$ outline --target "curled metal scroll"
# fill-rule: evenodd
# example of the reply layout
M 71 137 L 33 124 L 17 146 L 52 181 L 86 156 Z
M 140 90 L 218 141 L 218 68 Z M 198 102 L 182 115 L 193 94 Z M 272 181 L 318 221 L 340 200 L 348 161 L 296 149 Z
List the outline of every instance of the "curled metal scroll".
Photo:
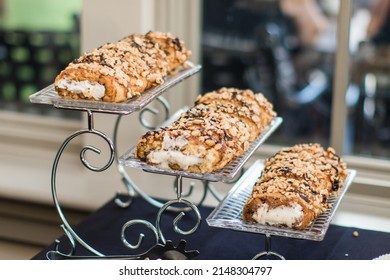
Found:
M 148 122 L 145 117 L 145 113 L 150 113 L 156 116 L 160 113 L 160 111 L 154 108 L 145 108 L 141 110 L 139 114 L 139 120 L 142 125 L 149 130 L 154 130 L 158 127 L 150 125 Z M 170 113 L 169 115 L 170 107 L 168 101 L 163 97 L 161 96 L 159 96 L 155 99 L 161 103 L 164 109 L 164 115 L 163 122 L 167 121 L 169 117 Z
M 162 243 L 165 244 L 166 240 L 162 232 L 160 225 L 161 219 L 163 212 L 175 204 L 183 204 L 187 206 L 180 212 L 173 221 L 173 227 L 175 232 L 183 235 L 187 235 L 191 234 L 195 232 L 199 226 L 201 222 L 201 215 L 196 205 L 189 201 L 182 198 L 182 176 L 177 176 L 176 184 L 175 188 L 176 188 L 177 199 L 170 200 L 161 207 L 157 213 L 156 226 L 159 237 Z M 184 209 L 187 213 L 189 209 L 195 212 L 196 216 L 196 222 L 194 227 L 189 230 L 185 231 L 179 227 L 179 223 L 186 214 L 184 213 Z
M 131 220 L 126 223 L 122 228 L 121 239 L 125 246 L 131 249 L 137 249 L 141 246 L 144 236 L 143 232 L 140 235 L 137 244 L 132 244 L 127 241 L 125 237 L 125 230 L 130 226 L 141 223 L 145 225 L 152 230 L 158 243 L 158 240 L 161 240 L 162 244 L 166 244 L 166 240 L 163 235 L 161 230 L 160 223 L 161 218 L 164 211 L 167 210 L 177 212 L 181 211 L 178 216 L 174 220 L 174 224 L 173 224 L 175 232 L 183 235 L 187 235 L 192 233 L 196 231 L 200 224 L 201 220 L 201 215 L 197 207 L 192 203 L 188 201 L 181 198 L 181 187 L 177 186 L 178 199 L 172 200 L 164 204 L 161 203 L 151 198 L 149 199 L 152 203 L 156 202 L 161 204 L 160 209 L 157 215 L 156 227 L 144 220 Z M 187 231 L 181 230 L 178 224 L 185 214 L 184 212 L 191 211 L 191 210 L 195 211 L 197 220 L 196 224 L 191 230 Z M 128 175 L 125 172 L 124 174 L 126 181 L 132 189 L 134 187 L 137 192 L 143 192 L 137 188 Z M 184 204 L 188 207 L 180 208 L 170 206 L 178 203 Z M 146 201 L 148 201 L 149 196 L 144 193 Z M 181 185 L 181 180 L 179 181 Z
M 64 232 L 67 237 L 70 244 L 70 250 L 69 252 L 64 254 L 65 255 L 70 256 L 74 254 L 76 248 L 76 244 L 75 240 L 71 234 L 65 227 L 64 225 L 61 225 L 61 229 L 62 228 Z M 60 242 L 57 238 L 55 241 L 55 251 L 60 252 L 59 246 L 60 244 Z M 49 257 L 48 259 L 50 259 Z
M 76 241 L 88 250 L 93 253 L 99 256 L 103 256 L 103 254 L 92 247 L 81 238 L 73 229 L 68 222 L 62 209 L 57 195 L 57 184 L 56 184 L 58 164 L 65 148 L 73 139 L 81 135 L 86 134 L 92 134 L 98 136 L 104 140 L 109 147 L 110 151 L 110 155 L 108 160 L 106 164 L 101 167 L 97 167 L 89 163 L 86 157 L 86 152 L 93 152 L 99 154 L 101 153 L 101 150 L 95 147 L 88 145 L 82 148 L 80 154 L 80 159 L 83 165 L 88 169 L 95 172 L 101 172 L 105 170 L 111 166 L 114 160 L 115 156 L 114 147 L 112 142 L 106 135 L 99 131 L 93 128 L 93 124 L 92 113 L 88 111 L 88 129 L 83 129 L 78 131 L 74 133 L 65 140 L 59 149 L 57 153 L 53 164 L 51 178 L 51 186 L 52 196 L 55 206 L 60 217 L 63 223 L 63 228 L 65 232 L 72 244 Z
M 195 232 L 199 226 L 201 222 L 201 215 L 197 207 L 193 203 L 186 200 L 182 198 L 182 177 L 180 176 L 176 179 L 177 184 L 176 188 L 177 198 L 169 201 L 161 206 L 157 214 L 156 223 L 156 227 L 149 222 L 145 220 L 137 219 L 128 221 L 123 225 L 121 233 L 121 239 L 125 246 L 131 249 L 138 249 L 141 245 L 145 236 L 142 232 L 139 236 L 137 244 L 132 244 L 126 239 L 125 232 L 127 228 L 136 224 L 140 224 L 144 225 L 154 233 L 155 241 L 158 245 L 160 240 L 164 246 L 167 242 L 162 232 L 160 225 L 161 219 L 163 212 L 169 209 L 182 210 L 175 218 L 173 221 L 173 227 L 175 232 L 182 235 L 187 235 L 191 234 Z M 185 215 L 184 211 L 188 211 L 189 210 L 195 211 L 196 217 L 196 223 L 194 227 L 189 230 L 182 230 L 179 226 L 180 221 Z M 175 204 L 183 204 L 187 207 L 181 208 L 171 207 Z
M 189 230 L 185 231 L 180 228 L 179 225 L 180 220 L 186 215 L 184 212 L 180 212 L 176 217 L 173 222 L 174 229 L 176 233 L 178 233 L 182 235 L 187 235 L 191 234 L 195 232 L 199 226 L 201 222 L 201 215 L 198 209 L 193 203 L 183 199 L 173 199 L 175 200 L 171 200 L 163 205 L 160 209 L 157 215 L 156 226 L 160 240 L 164 245 L 166 242 L 166 240 L 162 232 L 160 225 L 161 218 L 164 211 L 169 207 L 174 204 L 184 204 L 195 212 L 196 216 L 196 222 L 194 227 Z M 187 209 L 186 212 L 188 212 Z
M 154 225 L 147 221 L 138 219 L 134 219 L 136 220 L 131 220 L 125 223 L 122 228 L 121 235 L 121 239 L 124 245 L 129 248 L 132 249 L 138 249 L 142 243 L 143 240 L 145 235 L 142 232 L 139 236 L 138 242 L 134 245 L 129 242 L 126 238 L 125 233 L 126 229 L 133 225 L 137 224 L 141 224 L 144 225 L 154 233 L 155 239 L 155 244 L 158 244 L 159 238 L 158 233 Z

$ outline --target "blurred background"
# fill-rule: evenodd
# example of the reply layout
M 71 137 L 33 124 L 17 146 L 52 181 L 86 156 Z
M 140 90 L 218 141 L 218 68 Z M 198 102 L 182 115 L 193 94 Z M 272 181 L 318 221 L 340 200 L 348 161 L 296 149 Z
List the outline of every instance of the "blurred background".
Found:
M 278 1 L 234 0 L 224 1 L 212 0 L 203 2 L 202 63 L 204 67 L 202 89 L 207 91 L 223 86 L 234 86 L 252 89 L 265 94 L 273 103 L 276 109 L 284 118 L 284 124 L 272 138 L 273 143 L 288 145 L 293 142 L 311 141 L 329 145 L 334 75 L 335 57 L 337 45 L 337 33 L 338 1 Z M 387 85 L 388 81 L 386 69 L 381 69 L 385 62 L 386 56 L 371 53 L 386 48 L 388 27 L 384 24 L 376 30 L 375 34 L 369 34 L 368 29 L 372 24 L 376 1 L 353 1 L 350 36 L 351 72 L 351 84 L 346 94 L 347 117 L 346 152 L 388 158 L 390 154 L 390 140 Z

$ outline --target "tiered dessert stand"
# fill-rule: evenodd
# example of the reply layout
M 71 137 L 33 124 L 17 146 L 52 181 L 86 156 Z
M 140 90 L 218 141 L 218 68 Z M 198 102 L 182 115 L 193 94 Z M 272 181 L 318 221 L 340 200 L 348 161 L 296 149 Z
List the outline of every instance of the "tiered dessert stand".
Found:
M 69 143 L 74 139 L 84 134 L 92 134 L 102 138 L 109 147 L 110 155 L 106 164 L 101 167 L 94 166 L 86 158 L 86 152 L 92 152 L 100 154 L 101 150 L 89 144 L 80 150 L 80 160 L 87 169 L 96 172 L 102 172 L 107 169 L 116 161 L 117 167 L 127 191 L 127 200 L 122 200 L 118 194 L 115 201 L 119 207 L 126 208 L 131 204 L 133 197 L 140 196 L 146 201 L 159 209 L 156 220 L 156 226 L 145 220 L 130 220 L 122 226 L 121 239 L 125 247 L 132 249 L 138 249 L 142 242 L 144 235 L 140 234 L 137 245 L 127 241 L 125 234 L 126 229 L 135 224 L 143 224 L 155 234 L 156 246 L 150 249 L 147 253 L 155 251 L 161 247 L 172 247 L 171 242 L 166 240 L 160 228 L 161 217 L 164 211 L 180 212 L 173 222 L 174 231 L 185 236 L 195 232 L 201 221 L 201 215 L 196 205 L 191 201 L 184 199 L 182 183 L 184 177 L 202 180 L 203 186 L 203 195 L 198 205 L 202 204 L 208 192 L 220 201 L 219 195 L 209 182 L 214 181 L 232 182 L 243 171 L 242 167 L 251 154 L 276 128 L 281 122 L 281 118 L 275 119 L 271 128 L 260 137 L 246 155 L 229 168 L 218 173 L 202 175 L 164 170 L 150 167 L 132 157 L 133 149 L 119 158 L 116 151 L 119 125 L 122 116 L 140 111 L 139 117 L 141 124 L 147 128 L 152 129 L 143 117 L 145 112 L 156 112 L 152 109 L 146 108 L 153 100 L 157 100 L 163 105 L 166 122 L 170 115 L 168 102 L 161 95 L 165 91 L 200 71 L 201 66 L 189 62 L 187 68 L 182 69 L 176 74 L 165 79 L 163 84 L 148 90 L 138 97 L 134 98 L 122 103 L 112 103 L 97 101 L 67 99 L 58 96 L 53 84 L 30 96 L 31 103 L 47 104 L 59 109 L 77 110 L 86 112 L 88 127 L 75 132 L 66 139 L 59 149 L 54 160 L 51 177 L 51 190 L 54 204 L 63 224 L 61 226 L 70 242 L 71 248 L 69 252 L 65 253 L 60 252 L 58 240 L 55 250 L 48 253 L 48 259 L 68 258 L 75 257 L 74 253 L 77 242 L 95 256 L 100 258 L 111 257 L 99 251 L 78 235 L 68 221 L 57 195 L 57 171 L 61 156 Z M 144 171 L 176 176 L 175 184 L 176 198 L 164 203 L 153 198 L 148 195 L 132 181 L 126 171 L 125 166 L 140 168 Z M 94 113 L 116 114 L 118 116 L 114 129 L 114 135 L 112 139 L 94 127 Z M 194 211 L 196 219 L 194 228 L 187 230 L 182 230 L 179 226 L 179 222 L 188 211 Z M 127 255 L 122 258 L 139 258 L 144 255 Z M 176 119 L 177 115 L 173 115 L 170 120 Z M 182 242 L 179 247 L 185 247 Z M 192 185 L 188 195 L 192 192 Z
M 135 146 L 119 158 L 116 148 L 119 125 L 122 116 L 140 111 L 139 118 L 142 125 L 149 129 L 154 129 L 142 118 L 145 112 L 155 113 L 153 109 L 146 108 L 153 100 L 157 100 L 163 105 L 165 116 L 165 124 L 171 122 L 177 118 L 179 112 L 170 117 L 169 104 L 161 95 L 168 89 L 200 71 L 201 66 L 188 63 L 189 67 L 182 69 L 175 75 L 166 78 L 163 84 L 148 90 L 138 97 L 134 98 L 122 103 L 110 103 L 97 101 L 65 99 L 59 96 L 52 85 L 30 96 L 31 103 L 48 104 L 60 109 L 67 109 L 83 111 L 87 114 L 88 127 L 75 132 L 66 139 L 59 149 L 53 163 L 51 178 L 51 190 L 54 204 L 63 224 L 61 226 L 69 241 L 71 249 L 66 254 L 59 250 L 59 240 L 55 249 L 47 254 L 48 259 L 63 259 L 102 258 L 130 259 L 159 258 L 164 251 L 175 250 L 179 256 L 188 259 L 197 255 L 196 251 L 185 252 L 185 240 L 181 240 L 178 246 L 174 247 L 171 241 L 166 239 L 161 229 L 161 217 L 165 211 L 171 211 L 179 213 L 173 221 L 173 230 L 180 235 L 187 235 L 195 233 L 200 224 L 202 218 L 197 206 L 191 201 L 186 199 L 192 192 L 192 185 L 188 195 L 183 195 L 183 178 L 199 179 L 203 184 L 203 195 L 198 205 L 202 205 L 208 192 L 220 202 L 220 197 L 210 182 L 236 183 L 232 189 L 207 219 L 207 223 L 211 226 L 249 232 L 265 234 L 266 238 L 266 249 L 253 258 L 258 259 L 268 255 L 283 259 L 281 255 L 270 250 L 270 241 L 271 235 L 276 235 L 315 240 L 322 240 L 332 217 L 342 197 L 346 191 L 355 173 L 350 170 L 347 181 L 340 195 L 332 199 L 333 207 L 316 220 L 308 230 L 298 232 L 294 230 L 243 223 L 241 219 L 241 213 L 243 205 L 250 194 L 252 188 L 262 169 L 262 165 L 258 160 L 244 173 L 244 165 L 258 148 L 282 123 L 282 117 L 275 117 L 265 131 L 251 143 L 249 148 L 246 152 L 224 168 L 215 172 L 204 174 L 162 169 L 148 165 L 134 157 Z M 127 192 L 127 199 L 123 201 L 118 194 L 115 200 L 118 207 L 127 208 L 135 196 L 140 196 L 147 202 L 159 209 L 155 225 L 145 220 L 140 219 L 127 221 L 123 226 L 120 234 L 123 245 L 129 249 L 139 249 L 145 234 L 140 234 L 137 244 L 132 244 L 127 240 L 125 232 L 128 228 L 136 224 L 141 224 L 154 233 L 155 245 L 143 254 L 109 255 L 99 251 L 78 235 L 69 223 L 60 204 L 57 193 L 57 171 L 59 162 L 65 148 L 73 139 L 84 134 L 93 134 L 103 139 L 109 147 L 110 155 L 107 163 L 102 167 L 97 167 L 88 162 L 85 155 L 88 151 L 100 154 L 100 150 L 94 146 L 88 145 L 82 148 L 80 152 L 80 160 L 87 169 L 96 172 L 103 172 L 115 162 Z M 146 172 L 174 176 L 176 197 L 164 203 L 151 197 L 135 184 L 127 173 L 125 167 L 138 168 Z M 118 116 L 114 129 L 113 140 L 102 132 L 94 128 L 94 113 L 116 114 Z M 179 227 L 180 220 L 189 212 L 195 212 L 195 225 L 190 229 L 184 230 Z M 74 256 L 77 242 L 94 255 L 92 256 Z
M 165 119 L 169 118 L 169 103 L 160 95 L 182 81 L 200 71 L 201 65 L 195 65 L 189 62 L 187 68 L 182 69 L 176 74 L 165 79 L 163 84 L 148 90 L 138 97 L 134 98 L 122 103 L 112 103 L 97 101 L 65 99 L 59 96 L 55 90 L 53 84 L 30 96 L 30 101 L 33 103 L 53 105 L 55 108 L 64 109 L 77 110 L 86 112 L 88 127 L 75 132 L 66 139 L 59 149 L 54 160 L 51 177 L 51 190 L 54 204 L 59 215 L 63 223 L 61 226 L 70 242 L 71 248 L 70 252 L 64 254 L 59 251 L 57 246 L 55 253 L 66 256 L 72 256 L 74 252 L 77 242 L 96 256 L 102 257 L 107 256 L 96 249 L 80 237 L 72 227 L 68 221 L 59 201 L 57 193 L 57 171 L 61 156 L 69 143 L 74 139 L 83 134 L 93 134 L 103 139 L 108 146 L 110 153 L 109 159 L 105 165 L 101 167 L 97 167 L 91 164 L 86 158 L 86 152 L 92 152 L 100 154 L 101 150 L 93 146 L 89 145 L 82 148 L 80 152 L 80 159 L 83 165 L 89 170 L 96 172 L 102 172 L 109 168 L 116 159 L 118 169 L 127 191 L 127 200 L 122 200 L 118 194 L 115 200 L 116 204 L 120 207 L 126 208 L 130 205 L 133 197 L 137 195 L 142 197 L 151 204 L 157 207 L 163 207 L 162 203 L 152 198 L 142 191 L 131 179 L 126 172 L 124 168 L 118 161 L 116 146 L 117 136 L 119 124 L 121 117 L 139 111 L 141 124 L 147 126 L 147 122 L 144 120 L 143 116 L 146 111 L 155 112 L 145 107 L 155 100 L 159 101 L 164 107 Z M 106 134 L 94 128 L 94 113 L 116 114 L 118 117 L 114 129 L 114 136 L 112 141 Z M 134 246 L 125 239 L 124 231 L 135 222 L 127 223 L 123 226 L 122 235 L 123 244 L 130 249 L 138 248 L 142 240 L 140 236 L 140 242 Z M 154 226 L 145 221 L 137 221 L 137 223 L 142 223 L 155 232 L 157 241 L 159 236 L 163 236 Z M 170 211 L 179 211 L 180 209 L 171 206 Z M 52 252 L 48 255 L 52 257 L 56 255 Z

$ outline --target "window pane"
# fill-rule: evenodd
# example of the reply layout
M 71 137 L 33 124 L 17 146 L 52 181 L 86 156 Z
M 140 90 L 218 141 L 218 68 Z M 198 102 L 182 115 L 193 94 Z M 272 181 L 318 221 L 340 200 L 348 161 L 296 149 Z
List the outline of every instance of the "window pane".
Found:
M 228 87 L 249 88 L 256 92 L 261 92 L 273 103 L 278 114 L 284 118 L 284 122 L 268 142 L 273 144 L 288 145 L 306 142 L 318 142 L 324 145 L 329 145 L 330 116 L 331 114 L 334 59 L 336 43 L 338 1 L 284 0 L 277 1 L 243 0 L 203 0 L 203 93 L 224 86 Z
M 351 73 L 351 82 L 347 96 L 347 102 L 350 106 L 350 114 L 349 119 L 351 131 L 350 136 L 350 152 L 359 155 L 372 156 L 380 158 L 390 158 L 390 16 L 389 18 L 390 1 L 381 1 L 356 1 L 354 17 L 351 23 L 351 54 L 352 58 Z
M 55 109 L 47 105 L 31 104 L 29 100 L 29 96 L 39 90 L 53 83 L 55 76 L 72 60 L 79 55 L 80 42 L 79 23 L 79 17 L 81 9 L 81 0 L 54 1 L 50 0 L 0 0 L 0 110 L 14 110 L 23 112 L 70 117 L 80 117 L 77 112 Z

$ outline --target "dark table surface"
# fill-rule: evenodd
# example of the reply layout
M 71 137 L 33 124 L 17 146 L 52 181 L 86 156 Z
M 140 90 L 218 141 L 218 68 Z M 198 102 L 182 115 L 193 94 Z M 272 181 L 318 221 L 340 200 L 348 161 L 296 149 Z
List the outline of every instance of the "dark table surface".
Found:
M 271 237 L 271 250 L 280 254 L 289 260 L 356 260 L 361 259 L 369 260 L 390 252 L 390 233 L 334 225 L 330 225 L 323 241 L 313 241 L 274 236 Z M 141 197 L 136 197 L 130 207 L 124 209 L 117 206 L 113 199 L 99 209 L 78 225 L 74 226 L 75 232 L 92 247 L 105 255 L 114 255 L 123 254 L 132 255 L 144 252 L 154 245 L 154 235 L 152 231 L 141 225 L 131 226 L 124 231 L 129 242 L 133 244 L 137 243 L 140 231 L 145 234 L 144 242 L 138 250 L 131 250 L 125 247 L 121 240 L 121 233 L 123 225 L 130 220 L 139 219 L 148 221 L 154 225 L 156 224 L 156 217 L 159 209 L 148 204 Z M 171 240 L 176 248 L 182 238 L 187 241 L 185 251 L 196 250 L 200 253 L 194 259 L 205 260 L 220 260 L 224 259 L 247 260 L 251 259 L 257 254 L 265 249 L 265 235 L 230 230 L 208 226 L 205 220 L 213 209 L 208 207 L 199 207 L 202 219 L 200 226 L 193 234 L 184 236 L 178 234 L 173 231 L 172 221 L 178 214 L 164 211 L 160 224 L 162 232 L 167 240 Z M 195 225 L 193 211 L 185 216 L 180 223 L 180 229 L 188 230 Z M 64 253 L 69 252 L 68 240 L 65 235 L 58 238 L 60 242 L 59 250 Z M 94 255 L 77 243 L 73 256 Z M 55 245 L 54 240 L 51 245 L 36 255 L 32 259 L 46 259 L 46 253 L 54 249 Z M 358 231 L 358 237 L 354 236 L 354 231 Z

